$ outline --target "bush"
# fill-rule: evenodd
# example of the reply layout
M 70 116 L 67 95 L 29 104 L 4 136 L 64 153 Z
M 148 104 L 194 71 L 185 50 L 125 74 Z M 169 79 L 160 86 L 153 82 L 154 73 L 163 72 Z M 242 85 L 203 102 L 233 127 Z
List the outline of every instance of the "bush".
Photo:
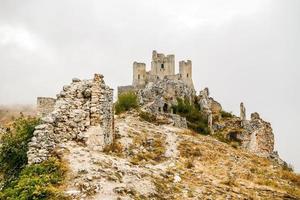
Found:
M 177 105 L 174 105 L 172 106 L 174 113 L 186 118 L 187 122 L 189 128 L 197 132 L 202 134 L 207 135 L 210 133 L 208 126 L 208 122 L 206 117 L 201 113 L 199 106 L 198 107 L 196 103 L 193 104 L 186 100 L 183 100 L 179 98 L 177 100 Z
M 5 182 L 8 182 L 14 178 L 18 176 L 23 167 L 27 164 L 27 154 L 28 148 L 27 144 L 32 138 L 35 126 L 39 124 L 39 120 L 35 118 L 29 118 L 21 117 L 16 120 L 7 134 L 3 135 L 2 139 L 2 144 L 0 147 L 0 171 L 4 176 Z
M 50 158 L 49 160 L 45 161 L 40 164 L 35 164 L 30 166 L 26 166 L 20 173 L 18 178 L 13 181 L 5 188 L 0 192 L 0 199 L 18 199 L 22 200 L 37 199 L 61 199 L 59 200 L 67 199 L 57 187 L 61 184 L 63 180 L 65 175 L 66 169 L 58 159 L 54 158 Z
M 232 118 L 234 115 L 231 113 L 227 112 L 223 110 L 221 112 L 221 117 L 224 118 Z
M 116 114 L 119 114 L 123 112 L 129 111 L 130 109 L 134 109 L 138 108 L 138 99 L 135 93 L 131 92 L 127 92 L 129 93 L 124 93 L 119 96 L 118 99 L 118 100 L 115 105 Z

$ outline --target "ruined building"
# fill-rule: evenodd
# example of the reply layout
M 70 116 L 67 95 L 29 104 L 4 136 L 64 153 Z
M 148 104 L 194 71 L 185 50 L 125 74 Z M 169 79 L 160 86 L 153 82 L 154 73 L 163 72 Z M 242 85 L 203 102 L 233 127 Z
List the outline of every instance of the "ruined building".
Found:
M 39 97 L 37 101 L 38 115 L 42 117 L 41 119 L 42 123 L 35 128 L 34 135 L 29 144 L 28 143 L 29 149 L 27 153 L 29 164 L 42 162 L 48 158 L 52 153 L 58 147 L 63 143 L 73 140 L 81 141 L 88 145 L 95 150 L 101 150 L 107 145 L 112 143 L 114 131 L 113 104 L 113 90 L 104 83 L 103 76 L 99 74 L 95 74 L 94 78 L 90 80 L 81 80 L 74 78 L 71 84 L 64 86 L 62 91 L 57 95 L 57 99 Z

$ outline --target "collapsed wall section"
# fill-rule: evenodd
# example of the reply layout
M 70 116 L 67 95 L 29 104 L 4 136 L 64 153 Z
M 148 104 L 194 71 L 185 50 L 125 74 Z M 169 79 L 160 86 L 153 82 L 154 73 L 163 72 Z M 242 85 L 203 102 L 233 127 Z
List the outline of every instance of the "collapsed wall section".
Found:
M 274 149 L 274 136 L 272 128 L 270 123 L 265 121 L 261 119 L 258 113 L 252 113 L 251 116 L 251 120 L 246 122 L 244 125 L 245 131 L 246 129 L 245 137 L 245 141 L 243 141 L 244 145 L 249 151 L 254 153 L 257 155 L 264 157 L 268 157 L 273 153 Z
M 96 148 L 100 150 L 106 145 L 111 143 L 113 139 L 113 90 L 106 85 L 103 79 L 103 76 L 99 74 L 95 74 L 94 79 L 88 80 L 81 80 L 74 78 L 71 84 L 63 87 L 63 90 L 57 95 L 57 99 L 54 106 L 54 110 L 46 116 L 41 119 L 43 123 L 35 128 L 34 135 L 29 145 L 29 149 L 27 153 L 29 164 L 42 162 L 48 158 L 56 147 L 65 142 L 72 140 L 80 140 L 84 139 L 84 133 L 93 127 L 97 127 L 94 139 L 101 141 Z

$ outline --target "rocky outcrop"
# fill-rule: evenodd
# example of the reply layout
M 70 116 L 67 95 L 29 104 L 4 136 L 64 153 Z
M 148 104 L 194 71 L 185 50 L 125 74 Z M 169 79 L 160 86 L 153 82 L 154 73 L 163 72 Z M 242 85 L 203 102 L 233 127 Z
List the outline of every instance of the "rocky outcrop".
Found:
M 100 143 L 95 143 L 95 148 L 101 150 L 106 145 L 111 143 L 113 139 L 113 90 L 106 85 L 101 74 L 95 74 L 94 79 L 88 80 L 80 80 L 76 78 L 73 79 L 71 84 L 64 86 L 62 91 L 57 96 L 53 111 L 41 119 L 42 123 L 35 128 L 34 135 L 30 143 L 29 142 L 28 160 L 29 164 L 40 162 L 47 159 L 55 148 L 61 144 L 71 140 L 78 140 L 86 142 L 89 139 L 83 134 L 93 127 L 97 127 L 93 135 L 95 140 L 104 141 Z
M 146 85 L 144 89 L 141 89 L 137 92 L 140 103 L 142 105 L 151 112 L 154 113 L 164 112 L 165 113 L 171 112 L 171 107 L 172 105 L 177 103 L 177 98 L 186 99 L 188 99 L 191 103 L 193 99 L 193 98 L 196 94 L 194 90 L 186 85 L 183 81 L 179 80 L 174 80 L 164 79 L 155 83 L 151 82 Z
M 246 132 L 248 132 L 250 138 L 249 142 L 246 146 L 249 151 L 261 156 L 268 157 L 273 153 L 274 149 L 274 136 L 272 128 L 270 123 L 265 121 L 261 119 L 258 113 L 252 113 L 251 116 L 251 120 L 245 126 Z
M 210 113 L 214 115 L 219 115 L 222 110 L 222 108 L 221 104 L 216 101 L 211 97 L 210 98 L 209 90 L 210 89 L 206 88 L 201 91 L 200 92 L 198 97 L 197 95 L 197 101 L 199 105 L 202 112 L 208 116 L 210 115 Z
M 220 133 L 226 138 L 231 141 L 234 141 L 240 143 L 241 147 L 259 156 L 271 158 L 272 156 L 275 157 L 277 156 L 274 154 L 274 136 L 272 128 L 270 123 L 265 121 L 260 117 L 258 113 L 251 113 L 251 119 L 249 120 L 246 119 L 246 114 L 244 105 L 241 104 L 241 117 L 232 116 L 227 118 L 222 119 L 214 123 L 213 127 L 215 132 Z

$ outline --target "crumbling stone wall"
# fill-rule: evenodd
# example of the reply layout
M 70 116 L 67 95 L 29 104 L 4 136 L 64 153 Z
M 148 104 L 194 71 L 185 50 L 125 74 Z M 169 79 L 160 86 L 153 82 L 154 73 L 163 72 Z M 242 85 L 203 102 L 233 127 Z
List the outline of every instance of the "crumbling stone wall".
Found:
M 271 124 L 261 119 L 258 113 L 252 113 L 251 115 L 251 119 L 248 123 L 244 124 L 245 128 L 247 131 L 246 136 L 249 136 L 248 137 L 244 142 L 244 146 L 250 151 L 260 156 L 267 157 L 268 157 L 273 153 L 274 149 L 274 136 L 273 131 L 271 127 Z
M 27 152 L 29 164 L 38 163 L 48 158 L 56 147 L 69 140 L 78 140 L 89 141 L 85 134 L 89 129 L 93 129 L 93 135 L 95 140 L 102 141 L 94 143 L 95 148 L 101 150 L 106 145 L 111 143 L 113 139 L 113 90 L 106 85 L 101 74 L 95 74 L 94 79 L 88 80 L 80 80 L 76 78 L 73 79 L 71 84 L 63 87 L 63 90 L 57 95 L 57 99 L 54 106 L 54 110 L 46 116 L 41 119 L 43 123 L 35 128 L 34 135 L 29 145 L 29 151 Z
M 56 99 L 48 97 L 38 97 L 37 100 L 37 113 L 38 117 L 44 117 L 50 113 L 54 110 L 54 107 Z

